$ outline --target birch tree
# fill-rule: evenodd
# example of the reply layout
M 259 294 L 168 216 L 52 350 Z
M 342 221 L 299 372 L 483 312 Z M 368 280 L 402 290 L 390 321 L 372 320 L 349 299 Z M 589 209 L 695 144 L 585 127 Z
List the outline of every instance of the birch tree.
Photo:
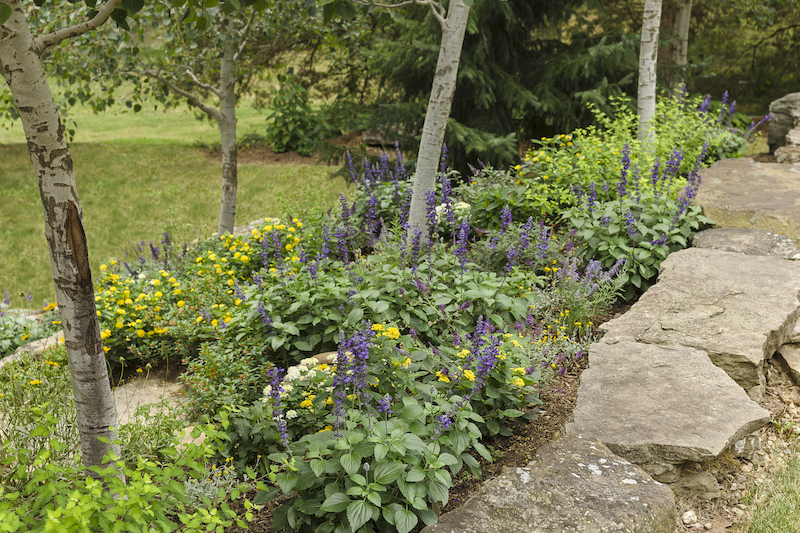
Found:
M 236 111 L 238 74 L 237 69 L 247 44 L 247 37 L 257 12 L 254 8 L 246 19 L 244 13 L 231 10 L 226 14 L 220 7 L 206 9 L 202 15 L 207 22 L 201 22 L 200 27 L 189 25 L 182 29 L 177 24 L 177 13 L 167 18 L 166 30 L 170 40 L 162 40 L 158 61 L 149 61 L 143 57 L 133 57 L 130 73 L 135 77 L 143 75 L 152 79 L 215 121 L 220 133 L 222 164 L 221 196 L 218 226 L 218 234 L 230 233 L 234 230 L 238 184 Z M 219 69 L 209 68 L 210 58 L 219 60 Z M 160 8 L 169 13 L 169 5 L 160 4 Z
M 688 51 L 689 30 L 693 0 L 677 0 L 678 7 L 675 24 L 675 32 L 676 40 L 672 52 L 674 65 L 677 67 L 677 71 L 672 78 L 671 89 L 673 93 L 677 91 L 681 85 L 685 83 L 686 79 L 686 71 Z
M 450 0 L 447 16 L 441 3 L 427 2 L 442 29 L 442 35 L 436 69 L 421 136 L 409 215 L 409 226 L 413 231 L 419 228 L 425 236 L 427 232 L 426 215 L 426 191 L 435 189 L 435 182 L 445 134 L 454 96 L 461 53 L 469 15 L 470 6 L 462 0 Z
M 442 33 L 434 78 L 422 130 L 409 216 L 410 237 L 417 228 L 426 236 L 427 231 L 426 218 L 426 191 L 435 189 L 435 182 L 443 143 L 453 101 L 465 33 L 473 0 L 451 0 L 446 8 L 443 0 L 407 0 L 391 4 L 384 4 L 358 0 L 354 3 L 374 7 L 397 8 L 412 4 L 427 6 L 440 25 Z
M 41 58 L 45 51 L 63 41 L 96 29 L 112 15 L 124 18 L 127 12 L 119 7 L 123 0 L 108 0 L 90 20 L 35 37 L 29 26 L 22 0 L 10 0 L 0 4 L 0 71 L 11 92 L 22 123 L 41 198 L 57 301 L 60 312 L 75 401 L 83 461 L 86 466 L 102 465 L 108 451 L 119 457 L 119 446 L 114 444 L 116 418 L 96 311 L 92 278 L 83 223 L 83 214 L 77 192 L 72 159 L 66 143 L 57 107 L 49 86 Z
M 658 48 L 658 43 L 662 4 L 662 0 L 645 0 L 641 36 L 637 106 L 639 118 L 638 139 L 642 141 L 655 134 L 649 129 L 649 124 L 655 112 L 656 96 L 656 71 Z

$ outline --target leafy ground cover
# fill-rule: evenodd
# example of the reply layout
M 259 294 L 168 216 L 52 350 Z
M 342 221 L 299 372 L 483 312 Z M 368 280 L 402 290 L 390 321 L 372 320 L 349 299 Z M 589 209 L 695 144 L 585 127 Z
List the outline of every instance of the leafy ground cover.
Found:
M 210 423 L 207 444 L 187 463 L 169 448 L 158 458 L 165 471 L 166 501 L 185 506 L 152 511 L 197 518 L 187 507 L 187 490 L 232 520 L 228 505 L 211 497 L 241 496 L 231 482 L 234 471 L 256 485 L 253 503 L 279 502 L 272 519 L 274 528 L 321 532 L 409 531 L 434 522 L 448 504 L 456 478 L 481 475 L 480 462 L 494 459 L 485 444 L 494 436 L 509 436 L 535 418 L 540 396 L 554 378 L 575 375 L 597 330 L 592 318 L 606 311 L 620 292 L 633 299 L 654 275 L 641 266 L 656 269 L 668 252 L 684 247 L 690 234 L 708 221 L 688 205 L 699 183 L 697 172 L 709 156 L 738 155 L 748 134 L 728 124 L 729 109 L 710 119 L 706 104 L 689 101 L 671 103 L 670 120 L 699 120 L 708 135 L 676 137 L 674 141 L 696 157 L 682 169 L 676 149 L 660 154 L 632 142 L 626 114 L 607 121 L 601 158 L 584 172 L 567 171 L 598 140 L 597 134 L 580 133 L 547 140 L 548 149 L 534 149 L 518 167 L 501 171 L 479 164 L 470 177 L 448 170 L 445 153 L 436 191 L 427 191 L 427 228 L 409 229 L 407 219 L 411 180 L 400 153 L 349 167 L 355 191 L 327 212 L 266 218 L 242 234 L 200 239 L 191 247 L 167 237 L 137 246 L 129 256 L 106 261 L 98 266 L 96 297 L 108 363 L 130 369 L 167 359 L 185 362 L 190 416 Z M 15 463 L 16 443 L 7 445 L 5 460 L 20 503 L 0 507 L 22 520 L 35 519 L 36 513 L 24 513 L 37 500 L 72 516 L 36 488 L 37 481 L 75 475 L 75 470 L 39 470 Z M 150 472 L 151 465 L 121 457 L 132 479 Z M 539 188 L 549 180 L 551 208 L 542 213 Z M 196 466 L 197 486 L 173 466 Z M 113 507 L 112 516 L 128 516 L 125 507 Z M 208 468 L 226 473 L 207 476 Z

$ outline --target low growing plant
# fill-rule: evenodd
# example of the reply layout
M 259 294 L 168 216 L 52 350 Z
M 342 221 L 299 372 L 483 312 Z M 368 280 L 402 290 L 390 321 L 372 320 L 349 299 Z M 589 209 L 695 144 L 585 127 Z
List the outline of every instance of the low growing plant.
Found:
M 49 416 L 39 420 L 36 432 L 50 442 L 49 447 L 32 454 L 12 441 L 4 441 L 0 446 L 4 458 L 1 470 L 9 470 L 8 478 L 0 485 L 0 532 L 28 531 L 33 532 L 57 531 L 66 533 L 92 531 L 177 531 L 187 532 L 219 531 L 235 523 L 244 528 L 252 517 L 251 502 L 244 500 L 245 514 L 240 518 L 225 500 L 239 500 L 242 496 L 239 484 L 217 483 L 216 467 L 210 463 L 211 451 L 209 447 L 189 444 L 179 452 L 174 448 L 163 450 L 165 459 L 157 460 L 140 458 L 132 468 L 120 459 L 107 468 L 89 467 L 91 471 L 103 481 L 89 476 L 78 458 L 66 464 L 51 460 L 51 450 L 64 450 L 65 445 L 53 435 Z M 7 458 L 23 453 L 30 462 L 12 467 Z M 214 426 L 207 426 L 202 429 L 210 436 L 217 435 Z M 215 484 L 215 490 L 197 490 L 199 485 Z M 120 469 L 125 475 L 124 481 L 117 474 Z M 205 483 L 197 480 L 213 480 Z
M 578 230 L 577 234 L 586 244 L 585 257 L 599 261 L 607 268 L 621 260 L 625 260 L 626 270 L 620 277 L 626 285 L 624 297 L 630 299 L 644 291 L 655 281 L 661 263 L 670 253 L 687 247 L 690 236 L 704 226 L 714 222 L 701 214 L 701 207 L 689 205 L 701 182 L 699 173 L 707 147 L 700 153 L 686 185 L 674 200 L 670 192 L 677 182 L 677 173 L 682 163 L 683 153 L 677 148 L 662 169 L 657 158 L 646 182 L 636 171 L 631 173 L 628 147 L 623 152 L 622 169 L 616 186 L 617 200 L 598 201 L 594 182 L 590 186 L 589 194 L 579 196 L 575 206 L 563 212 L 562 217 Z

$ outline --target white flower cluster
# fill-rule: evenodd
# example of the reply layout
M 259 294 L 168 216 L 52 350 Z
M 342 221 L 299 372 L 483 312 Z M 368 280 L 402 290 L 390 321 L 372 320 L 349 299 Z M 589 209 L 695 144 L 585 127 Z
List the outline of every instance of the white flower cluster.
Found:
M 290 392 L 294 389 L 292 382 L 302 379 L 311 379 L 315 378 L 317 372 L 324 372 L 329 373 L 331 370 L 331 366 L 325 363 L 321 364 L 319 360 L 315 357 L 311 357 L 302 360 L 299 364 L 289 368 L 280 385 L 281 391 L 278 396 L 283 399 L 288 397 Z M 266 403 L 270 401 L 270 395 L 272 391 L 272 385 L 267 385 L 263 391 L 263 395 L 262 402 Z M 332 364 L 336 363 L 337 354 L 333 353 L 326 357 Z M 296 412 L 290 411 L 286 413 L 286 417 L 290 419 L 296 417 Z M 325 387 L 328 392 L 332 391 L 332 387 Z M 294 416 L 290 415 L 294 412 Z
M 457 222 L 470 214 L 471 209 L 471 205 L 465 202 L 460 201 L 453 204 L 451 207 L 452 212 Z M 439 223 L 446 222 L 446 204 L 442 203 L 436 207 L 435 211 L 436 217 L 436 222 Z

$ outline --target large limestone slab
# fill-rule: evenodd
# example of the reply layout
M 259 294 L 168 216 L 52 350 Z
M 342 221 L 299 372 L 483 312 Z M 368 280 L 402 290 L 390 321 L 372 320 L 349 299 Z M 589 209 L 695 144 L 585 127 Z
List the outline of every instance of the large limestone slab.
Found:
M 769 255 L 787 259 L 793 258 L 798 252 L 797 246 L 785 236 L 769 231 L 739 228 L 713 228 L 696 233 L 691 241 L 693 247 L 742 253 L 748 255 Z
M 564 428 L 567 435 L 579 434 L 602 442 L 616 454 L 642 467 L 661 481 L 676 482 L 682 463 L 712 461 L 735 443 L 766 424 L 771 416 L 756 403 L 701 351 L 694 348 L 626 342 L 607 344 L 599 342 L 590 347 L 588 368 L 583 372 L 572 418 Z
M 763 364 L 790 336 L 800 313 L 798 294 L 800 287 L 800 263 L 768 256 L 752 256 L 716 250 L 690 248 L 671 254 L 662 264 L 658 280 L 627 313 L 602 325 L 600 329 L 606 333 L 600 342 L 611 343 L 627 341 L 666 345 L 695 347 L 706 352 L 714 363 L 723 369 L 757 401 L 763 393 Z
M 730 228 L 752 228 L 775 232 L 785 235 L 800 245 L 800 167 L 771 163 L 755 163 L 751 158 L 737 158 L 718 161 L 708 168 L 701 171 L 703 181 L 694 203 L 702 207 L 705 215 L 714 220 L 718 226 Z
M 540 448 L 531 463 L 522 468 L 505 468 L 499 477 L 489 481 L 462 507 L 441 516 L 438 523 L 424 528 L 422 533 L 579 533 L 599 532 L 616 533 L 674 533 L 676 516 L 673 492 L 667 487 L 653 480 L 639 468 L 614 455 L 603 445 L 578 436 L 560 438 Z
M 786 137 L 789 132 L 798 125 L 798 121 L 800 121 L 800 92 L 788 94 L 770 103 L 769 109 L 773 116 L 768 125 L 768 144 L 770 148 L 770 153 L 774 153 L 777 148 L 783 146 L 786 142 Z

